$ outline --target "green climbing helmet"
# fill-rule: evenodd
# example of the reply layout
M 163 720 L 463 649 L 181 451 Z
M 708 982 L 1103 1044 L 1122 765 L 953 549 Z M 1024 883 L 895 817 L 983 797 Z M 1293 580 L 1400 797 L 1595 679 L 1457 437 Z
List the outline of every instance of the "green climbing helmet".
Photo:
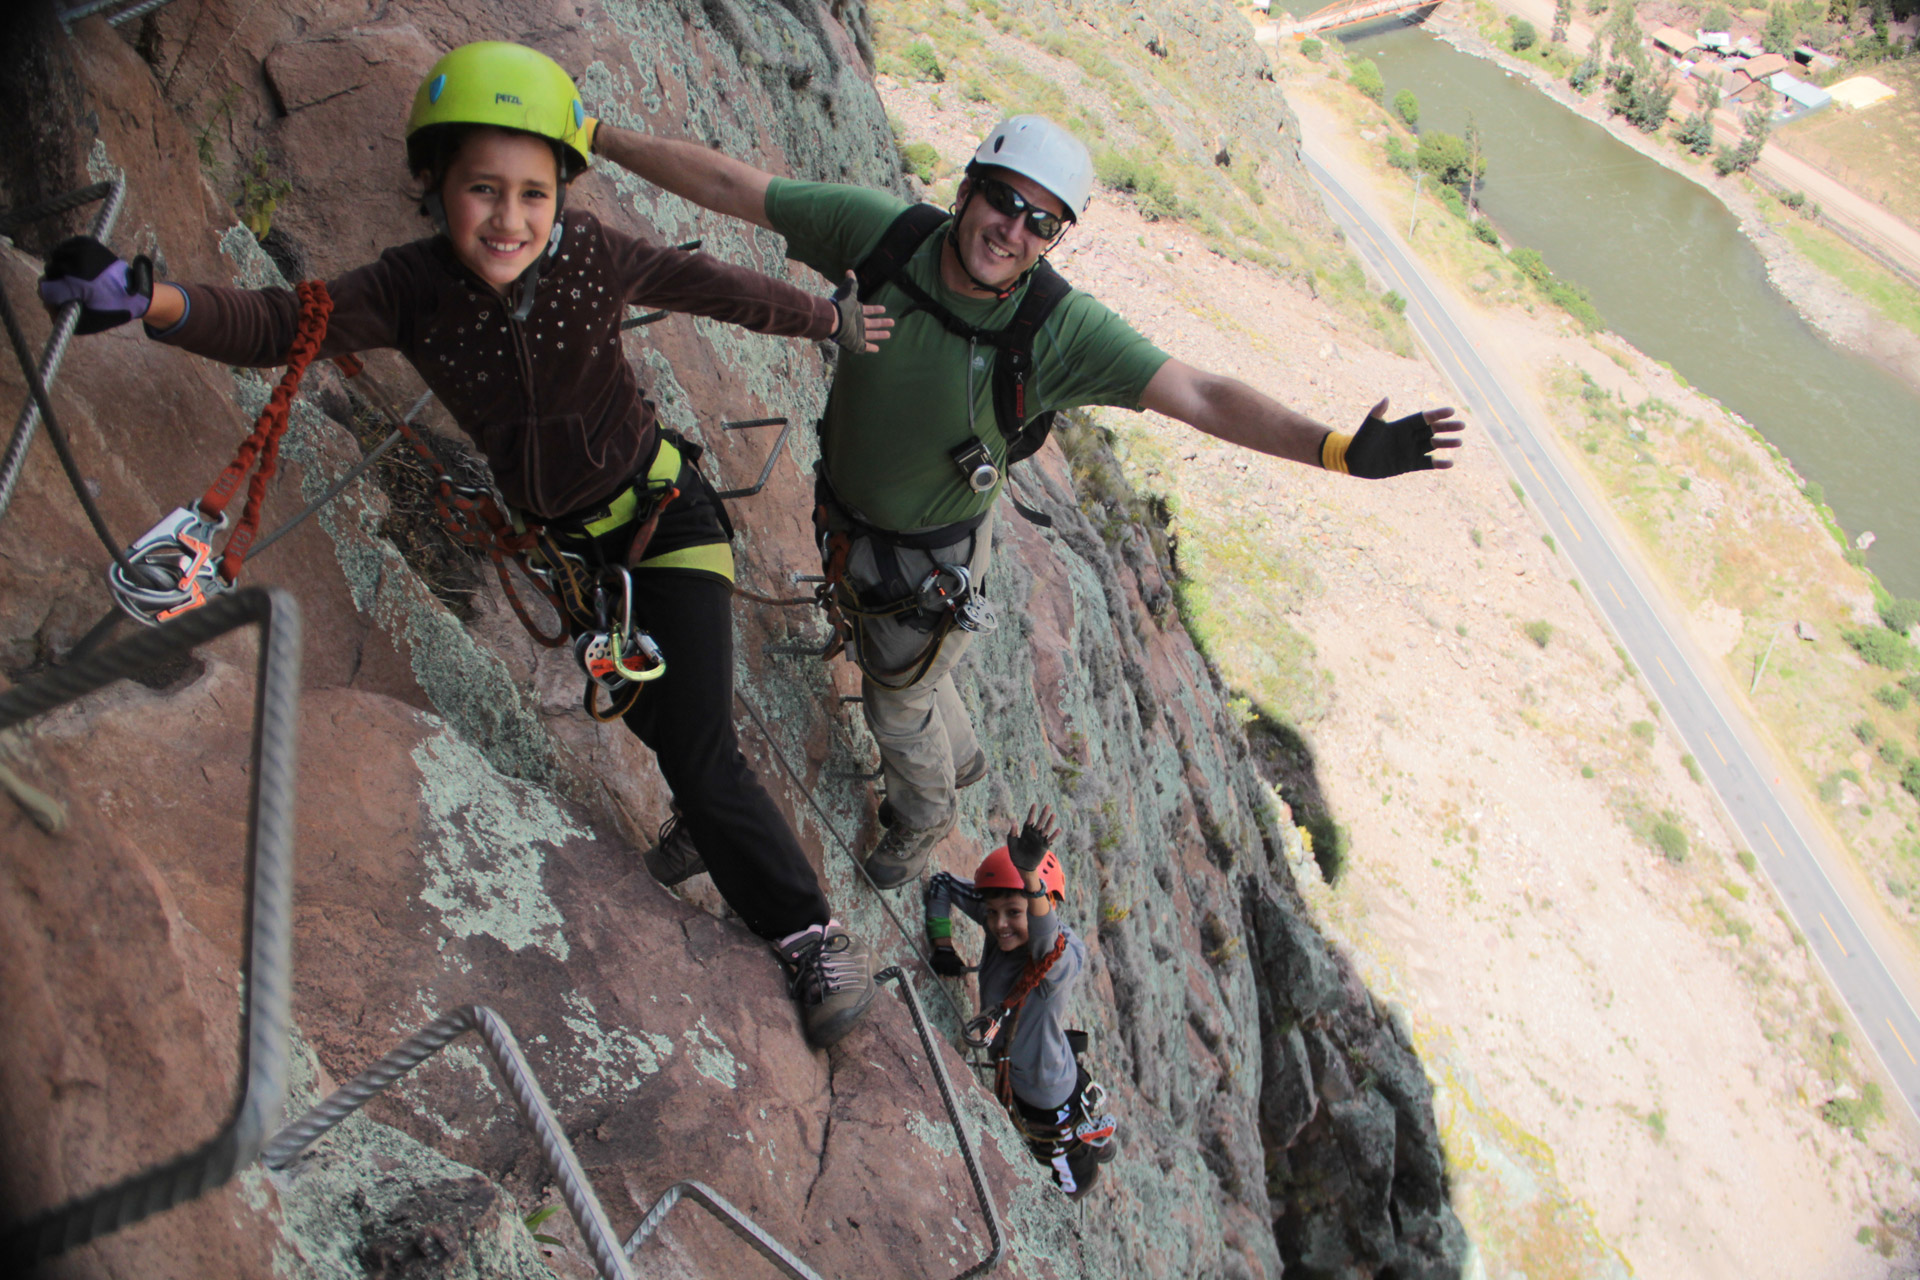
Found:
M 440 125 L 484 125 L 530 133 L 557 143 L 563 183 L 590 166 L 591 129 L 577 89 L 568 73 L 551 58 L 527 46 L 508 42 L 486 41 L 466 44 L 440 57 L 416 92 L 406 129 L 409 171 L 418 173 L 433 166 L 432 132 Z

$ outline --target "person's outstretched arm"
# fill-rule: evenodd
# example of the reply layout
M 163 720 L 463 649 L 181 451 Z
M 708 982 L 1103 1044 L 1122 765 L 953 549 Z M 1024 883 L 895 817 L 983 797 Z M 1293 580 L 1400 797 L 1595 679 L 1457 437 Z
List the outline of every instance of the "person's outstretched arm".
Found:
M 766 192 L 772 175 L 699 144 L 669 140 L 601 123 L 596 128 L 592 145 L 594 152 L 649 182 L 705 208 L 771 229 L 765 208 Z
M 1450 408 L 1432 408 L 1388 422 L 1384 417 L 1390 401 L 1381 398 L 1352 435 L 1336 431 L 1237 380 L 1201 370 L 1171 358 L 1153 376 L 1141 395 L 1142 406 L 1185 422 L 1219 439 L 1276 457 L 1368 478 L 1382 478 L 1419 470 L 1451 468 L 1453 462 L 1435 451 L 1457 448 L 1464 425 Z

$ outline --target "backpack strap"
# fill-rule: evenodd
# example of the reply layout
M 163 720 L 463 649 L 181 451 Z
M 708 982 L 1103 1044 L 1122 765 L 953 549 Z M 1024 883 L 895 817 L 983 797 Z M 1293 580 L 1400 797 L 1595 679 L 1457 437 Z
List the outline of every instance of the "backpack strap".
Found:
M 951 218 L 946 211 L 928 203 L 918 203 L 902 211 L 886 229 L 872 251 L 854 267 L 861 302 L 869 302 L 882 284 L 903 278 L 905 266 L 932 232 Z

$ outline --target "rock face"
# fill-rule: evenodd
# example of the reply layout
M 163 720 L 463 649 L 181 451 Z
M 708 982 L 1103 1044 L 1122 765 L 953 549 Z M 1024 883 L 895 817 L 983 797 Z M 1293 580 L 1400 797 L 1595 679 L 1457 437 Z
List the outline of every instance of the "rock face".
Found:
M 654 885 L 635 855 L 665 813 L 665 791 L 636 741 L 584 718 L 571 661 L 531 645 L 490 584 L 450 613 L 451 582 L 401 533 L 407 466 L 355 487 L 246 571 L 298 593 L 306 616 L 295 937 L 295 1104 L 304 1106 L 446 1009 L 484 1002 L 512 1025 L 619 1229 L 677 1179 L 707 1181 L 825 1275 L 951 1275 L 987 1252 L 985 1232 L 908 1014 L 892 994 L 833 1052 L 808 1052 L 775 962 L 697 879 L 683 900 Z M 1081 1207 L 1053 1193 L 958 1055 L 946 1054 L 1022 1277 L 1454 1275 L 1463 1254 L 1420 1063 L 1310 924 L 1291 885 L 1301 841 L 1253 767 L 1237 715 L 1168 607 L 1172 569 L 1128 512 L 1078 497 L 1068 460 L 1052 445 L 1015 482 L 1058 522 L 1048 533 L 1006 516 L 991 593 L 1004 624 L 974 651 L 967 694 L 993 766 L 938 858 L 964 873 L 1029 802 L 1052 802 L 1065 819 L 1071 919 L 1093 951 L 1078 1008 L 1123 1126 L 1124 1153 Z M 115 245 L 152 253 L 172 278 L 264 284 L 290 273 L 329 276 L 421 231 L 398 160 L 405 102 L 437 51 L 474 38 L 527 39 L 576 70 L 592 112 L 620 124 L 700 138 L 784 173 L 897 187 L 892 137 L 866 77 L 861 6 L 733 0 L 390 7 L 202 0 L 114 29 L 92 18 L 44 55 L 45 76 L 70 78 L 88 111 L 33 121 L 37 147 L 126 171 L 130 194 Z M 14 772 L 66 806 L 67 827 L 52 835 L 9 806 L 0 850 L 1 1218 L 35 1212 L 191 1147 L 221 1123 L 233 1077 L 252 656 L 244 634 L 147 683 L 125 683 L 42 720 L 8 750 Z M 548 1169 L 470 1039 L 434 1058 L 282 1175 L 251 1170 L 220 1190 L 51 1263 L 55 1276 L 524 1276 L 592 1274 L 563 1211 L 538 1227 L 568 1243 L 542 1247 L 521 1220 L 555 1195 Z M 973 993 L 927 975 L 853 870 L 851 852 L 871 837 L 870 742 L 836 697 L 856 687 L 851 670 L 769 654 L 768 645 L 820 630 L 815 616 L 740 602 L 742 740 L 853 929 L 911 976 L 947 1033 Z M 125 541 L 205 486 L 243 435 L 269 383 L 163 348 L 126 329 L 74 343 L 55 402 L 114 533 Z M 722 487 L 758 477 L 772 433 L 719 431 L 719 420 L 818 413 L 827 371 L 815 350 L 678 317 L 630 334 L 628 350 L 667 423 L 706 445 Z M 48 448 L 37 443 L 0 532 L 0 660 L 15 683 L 63 656 L 106 607 L 98 548 Z M 743 586 L 782 595 L 788 572 L 810 572 L 810 433 L 797 430 L 765 493 L 734 506 Z M 316 368 L 297 406 L 267 527 L 319 492 L 357 456 L 366 407 L 356 386 Z M 629 229 L 784 275 L 780 242 L 600 170 L 570 196 Z M 646 1274 L 700 1275 L 733 1265 L 740 1246 L 686 1206 L 639 1255 Z M 5 249 L 0 284 L 24 308 L 38 263 Z M 265 247 L 233 222 L 234 196 L 257 218 L 272 201 Z M 0 370 L 0 410 L 16 413 L 24 388 L 11 364 Z M 376 357 L 372 372 L 399 401 L 411 375 Z M 918 904 L 905 894 L 889 905 L 913 926 Z

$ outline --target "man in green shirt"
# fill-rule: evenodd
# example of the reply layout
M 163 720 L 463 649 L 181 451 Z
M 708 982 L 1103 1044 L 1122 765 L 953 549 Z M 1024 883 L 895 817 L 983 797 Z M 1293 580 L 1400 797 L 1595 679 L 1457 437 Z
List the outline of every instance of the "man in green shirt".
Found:
M 999 125 L 981 142 L 958 190 L 954 212 L 862 290 L 897 318 L 892 338 L 877 354 L 840 357 L 821 426 L 822 547 L 863 676 L 863 708 L 882 754 L 887 797 L 881 816 L 887 830 L 865 864 L 876 884 L 890 888 L 916 879 L 957 815 L 956 790 L 984 777 L 986 762 L 950 676 L 974 634 L 992 628 L 992 614 L 976 591 L 989 567 L 995 504 L 1004 485 L 1011 431 L 996 403 L 995 366 L 1010 355 L 1001 339 L 1050 268 L 1037 265 L 1085 208 L 1092 186 L 1091 157 L 1075 137 L 1042 116 L 1017 116 Z M 1239 382 L 1170 358 L 1092 296 L 1068 291 L 1031 334 L 1031 366 L 1020 385 L 1019 420 L 1084 404 L 1153 409 L 1230 442 L 1278 457 L 1371 478 L 1452 465 L 1433 451 L 1457 447 L 1463 425 L 1444 407 L 1387 422 L 1382 398 L 1353 435 L 1334 431 Z M 900 243 L 888 231 L 911 205 L 865 187 L 783 180 L 707 148 L 601 125 L 594 151 L 696 204 L 773 230 L 788 239 L 788 256 L 840 280 Z

